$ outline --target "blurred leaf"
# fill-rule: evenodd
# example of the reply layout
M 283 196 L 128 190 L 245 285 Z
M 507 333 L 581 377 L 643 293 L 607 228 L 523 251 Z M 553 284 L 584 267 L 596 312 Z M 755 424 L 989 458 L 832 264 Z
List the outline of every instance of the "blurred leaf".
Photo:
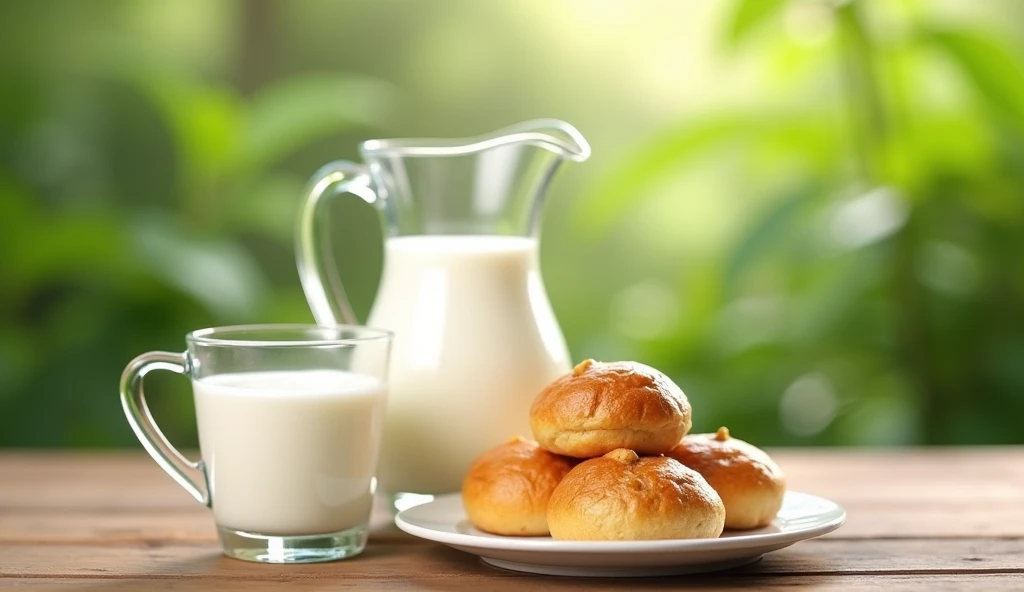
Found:
M 187 71 L 151 57 L 140 54 L 122 57 L 109 65 L 110 74 L 119 78 L 147 98 L 160 115 L 174 140 L 182 168 L 183 189 L 187 199 L 199 200 L 208 197 L 202 190 L 237 163 L 243 105 L 238 95 L 227 86 L 207 83 Z
M 233 196 L 231 204 L 226 208 L 227 224 L 235 229 L 254 232 L 275 239 L 291 248 L 298 211 L 299 201 L 305 181 L 294 176 L 282 174 L 269 174 L 256 177 L 242 184 Z
M 194 235 L 185 231 L 169 221 L 158 217 L 140 217 L 131 224 L 135 252 L 155 275 L 171 286 L 192 297 L 219 319 L 239 322 L 253 318 L 268 293 L 267 283 L 259 267 L 249 254 L 235 243 L 228 240 Z
M 864 303 L 866 295 L 881 284 L 886 278 L 887 268 L 885 264 L 887 253 L 880 245 L 874 248 L 857 250 L 823 262 L 813 268 L 803 284 L 799 285 L 794 310 L 799 311 L 790 321 L 789 332 L 792 340 L 811 348 L 821 348 L 828 338 L 839 339 L 842 347 L 854 350 L 859 335 L 842 332 L 842 327 Z
M 275 292 L 262 310 L 262 316 L 267 319 L 271 319 L 275 322 L 288 323 L 311 323 L 315 322 L 306 299 L 301 290 L 295 289 L 293 290 L 280 290 Z
M 0 405 L 4 399 L 16 393 L 42 366 L 43 362 L 35 351 L 33 335 L 30 330 L 8 324 L 0 334 Z
M 725 115 L 690 124 L 662 135 L 633 150 L 626 161 L 597 180 L 591 193 L 578 202 L 579 213 L 573 218 L 584 232 L 591 233 L 603 231 L 634 209 L 638 200 L 655 185 L 705 161 L 700 160 L 727 146 L 746 153 L 770 153 L 771 158 L 800 164 L 803 178 L 808 178 L 807 167 L 829 167 L 834 164 L 822 156 L 839 152 L 835 146 L 836 132 L 834 118 L 810 110 L 793 114 L 764 114 L 736 116 Z M 757 163 L 750 157 L 744 161 L 744 174 L 752 172 Z M 778 170 L 779 165 L 776 161 L 772 166 Z M 714 199 L 703 195 L 700 199 Z
M 756 219 L 753 225 L 741 235 L 741 239 L 732 252 L 725 266 L 723 280 L 727 294 L 734 290 L 739 279 L 747 273 L 752 265 L 780 242 L 793 239 L 794 229 L 799 227 L 799 215 L 805 211 L 812 199 L 820 194 L 820 189 L 814 185 L 787 192 L 783 198 L 774 200 L 766 212 Z
M 35 205 L 31 197 L 26 190 L 4 176 L 0 176 L 0 269 L 4 269 L 19 248 L 19 241 L 18 230 L 26 225 L 26 220 L 38 218 Z
M 890 186 L 881 186 L 834 204 L 833 208 L 822 217 L 822 227 L 828 231 L 829 242 L 842 249 L 854 249 L 863 248 L 887 239 L 902 229 L 906 223 L 910 214 L 910 207 L 901 192 Z
M 863 392 L 846 394 L 855 397 L 849 407 L 836 420 L 834 429 L 841 441 L 856 445 L 906 446 L 921 441 L 921 412 L 915 396 L 912 380 L 897 369 L 874 375 L 862 376 L 860 380 L 865 387 Z
M 313 75 L 287 79 L 264 89 L 249 102 L 245 114 L 244 140 L 241 145 L 242 161 L 252 167 L 262 167 L 306 144 L 356 126 L 379 126 L 384 124 L 394 95 L 390 86 L 378 80 L 336 73 Z
M 788 0 L 739 0 L 726 23 L 726 40 L 729 46 L 735 47 L 739 45 L 755 30 L 761 26 L 767 21 L 777 16 L 786 5 Z
M 994 382 L 999 383 L 1005 387 L 1004 392 L 1011 393 L 1017 385 L 1024 385 L 1024 366 L 1021 362 L 1024 358 L 1024 336 L 1009 337 L 991 344 L 983 359 L 989 374 Z
M 636 205 L 633 199 L 668 175 L 688 166 L 687 159 L 703 154 L 722 144 L 741 141 L 755 124 L 755 120 L 744 117 L 723 117 L 688 125 L 679 130 L 675 130 L 633 150 L 624 163 L 597 181 L 595 190 L 579 203 L 580 210 L 575 217 L 586 231 L 594 232 L 603 230 L 616 221 Z
M 3 287 L 0 302 L 6 306 L 18 306 L 20 300 L 27 298 L 46 285 L 74 276 L 120 275 L 131 268 L 130 251 L 125 246 L 124 230 L 113 212 L 105 211 L 75 212 L 66 214 L 45 213 L 23 193 L 0 187 L 0 283 Z
M 1018 51 L 990 31 L 974 29 L 922 27 L 920 35 L 925 42 L 945 53 L 970 81 L 973 88 L 992 106 L 1010 116 L 1024 129 L 1024 60 Z

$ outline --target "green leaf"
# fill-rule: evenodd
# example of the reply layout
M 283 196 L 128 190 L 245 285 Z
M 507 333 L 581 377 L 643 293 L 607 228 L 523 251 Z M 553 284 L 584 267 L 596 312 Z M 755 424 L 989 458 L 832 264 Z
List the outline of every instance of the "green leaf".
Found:
M 648 143 L 633 150 L 625 163 L 597 181 L 595 191 L 579 202 L 579 211 L 574 218 L 583 230 L 589 232 L 600 231 L 623 216 L 627 211 L 635 207 L 635 203 L 628 198 L 639 195 L 671 174 L 687 166 L 687 160 L 722 144 L 740 139 L 755 123 L 751 118 L 726 116 L 685 126 L 661 136 Z
M 209 186 L 210 181 L 230 170 L 236 163 L 241 122 L 242 106 L 241 100 L 229 87 L 209 84 L 182 70 L 146 56 L 127 56 L 109 65 L 110 73 L 122 80 L 148 99 L 161 117 L 174 141 L 181 164 L 183 185 L 186 192 L 197 192 Z
M 1007 115 L 1024 128 L 1024 58 L 1017 50 L 990 31 L 962 28 L 926 28 L 920 32 L 922 40 L 944 54 L 960 69 L 976 92 L 991 106 Z
M 291 175 L 283 174 L 267 174 L 263 176 L 254 176 L 235 191 L 229 206 L 225 211 L 225 221 L 228 227 L 244 232 L 249 232 L 277 240 L 281 244 L 292 247 L 293 234 L 299 209 L 297 200 L 301 197 L 305 180 Z
M 790 192 L 784 197 L 776 200 L 753 224 L 747 231 L 741 234 L 741 239 L 732 252 L 725 265 L 723 280 L 728 293 L 733 292 L 742 276 L 767 252 L 778 246 L 781 242 L 792 240 L 795 228 L 800 228 L 800 217 L 820 193 L 819 188 L 812 186 L 806 186 Z
M 726 22 L 725 40 L 729 46 L 734 48 L 741 44 L 752 32 L 774 17 L 785 7 L 787 0 L 740 0 L 735 6 L 734 10 Z
M 357 126 L 382 126 L 388 118 L 395 93 L 387 83 L 374 79 L 357 77 L 349 74 L 318 74 L 289 79 L 269 87 L 253 97 L 246 110 L 243 141 L 241 148 L 242 161 L 251 167 L 263 167 L 305 144 Z
M 725 115 L 695 123 L 690 123 L 657 137 L 632 151 L 625 162 L 597 180 L 591 193 L 579 201 L 574 218 L 578 228 L 585 233 L 600 232 L 636 208 L 637 199 L 658 184 L 697 164 L 699 158 L 724 147 L 738 147 L 755 156 L 760 151 L 785 161 L 795 162 L 806 168 L 830 168 L 835 161 L 826 158 L 836 146 L 834 120 L 828 115 L 806 110 L 796 113 L 759 113 L 755 115 Z M 743 165 L 749 173 L 755 165 L 756 158 L 747 158 Z
M 47 212 L 38 202 L 39 198 L 13 185 L 4 184 L 0 179 L 0 287 L 0 309 L 16 310 L 40 288 L 49 284 L 57 284 L 69 278 L 104 275 L 117 278 L 130 269 L 131 265 L 124 239 L 124 232 L 115 210 L 91 210 L 74 211 L 64 214 Z
M 855 331 L 844 331 L 843 326 L 851 327 L 851 320 L 864 313 L 867 296 L 886 281 L 889 271 L 887 263 L 893 256 L 885 249 L 862 249 L 834 258 L 821 260 L 807 270 L 804 283 L 797 288 L 794 297 L 794 310 L 799 312 L 788 320 L 788 331 L 792 340 L 803 347 L 822 348 L 827 340 L 834 340 L 851 348 L 857 340 L 863 338 L 861 326 Z
M 268 283 L 259 266 L 250 254 L 233 241 L 220 238 L 196 235 L 161 216 L 139 216 L 130 224 L 134 254 L 155 277 L 193 298 L 218 319 L 233 322 L 243 322 L 254 317 L 269 293 Z

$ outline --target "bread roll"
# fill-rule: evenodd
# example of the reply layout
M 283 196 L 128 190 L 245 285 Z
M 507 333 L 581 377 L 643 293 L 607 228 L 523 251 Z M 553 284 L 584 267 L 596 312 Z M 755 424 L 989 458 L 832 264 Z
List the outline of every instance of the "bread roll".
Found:
M 552 537 L 561 540 L 633 540 L 711 538 L 719 536 L 723 530 L 725 509 L 718 495 L 698 473 L 667 457 L 639 457 L 633 450 L 619 449 L 598 458 L 585 461 L 576 466 L 555 489 L 548 504 L 547 518 Z
M 543 390 L 533 402 L 530 413 L 531 430 L 541 446 L 555 453 L 580 458 L 597 457 L 619 448 L 631 449 L 641 454 L 653 455 L 668 452 L 688 431 L 691 424 L 691 408 L 685 395 L 673 381 L 654 368 L 635 362 L 602 363 L 587 359 L 575 367 L 572 372 L 557 379 Z
M 463 480 L 462 489 L 463 503 L 471 523 L 479 529 L 495 534 L 529 536 L 543 536 L 548 534 L 546 515 L 548 501 L 553 490 L 574 465 L 576 461 L 553 454 L 539 447 L 536 442 L 517 437 L 484 453 L 476 459 Z
M 696 434 L 685 437 L 682 442 L 669 452 L 669 456 L 700 473 L 718 493 L 725 504 L 726 512 L 725 527 L 732 529 L 748 529 L 766 526 L 774 519 L 782 505 L 786 487 L 784 474 L 775 462 L 762 450 L 742 440 L 731 438 L 728 428 L 722 427 L 714 434 Z

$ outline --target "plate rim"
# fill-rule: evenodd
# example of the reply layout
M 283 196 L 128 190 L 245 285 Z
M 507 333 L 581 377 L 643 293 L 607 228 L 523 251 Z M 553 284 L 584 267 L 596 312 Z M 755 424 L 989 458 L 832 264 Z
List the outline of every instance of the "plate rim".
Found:
M 841 505 L 827 498 L 799 491 L 786 491 L 786 497 L 795 496 L 805 497 L 834 506 L 838 514 L 827 521 L 807 526 L 776 532 L 733 536 L 713 539 L 668 539 L 637 541 L 560 541 L 545 537 L 482 536 L 473 534 L 438 530 L 409 522 L 409 514 L 438 503 L 452 503 L 457 499 L 461 508 L 461 492 L 437 495 L 432 501 L 403 510 L 395 516 L 394 522 L 400 530 L 416 537 L 448 545 L 484 550 L 569 553 L 632 553 L 706 551 L 720 551 L 790 544 L 824 535 L 841 527 L 846 521 L 847 513 Z

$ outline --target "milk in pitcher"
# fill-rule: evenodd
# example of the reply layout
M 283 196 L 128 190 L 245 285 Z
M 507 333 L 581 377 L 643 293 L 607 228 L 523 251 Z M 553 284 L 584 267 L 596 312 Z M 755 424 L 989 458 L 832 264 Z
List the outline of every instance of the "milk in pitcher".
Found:
M 537 241 L 531 237 L 456 235 L 390 237 L 385 244 L 385 262 L 380 289 L 368 323 L 394 332 L 389 400 L 383 442 L 380 482 L 385 492 L 439 493 L 457 491 L 474 457 L 517 434 L 529 437 L 528 411 L 533 399 L 543 387 L 570 368 L 563 337 L 546 296 L 539 271 Z

